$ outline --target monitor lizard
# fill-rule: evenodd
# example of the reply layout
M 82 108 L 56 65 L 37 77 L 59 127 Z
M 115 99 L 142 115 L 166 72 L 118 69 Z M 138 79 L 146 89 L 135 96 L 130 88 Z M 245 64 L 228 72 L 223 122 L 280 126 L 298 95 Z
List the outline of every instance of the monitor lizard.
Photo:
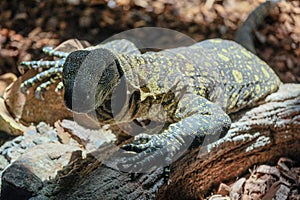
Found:
M 191 146 L 198 146 L 206 136 L 215 137 L 223 137 L 230 127 L 231 121 L 229 114 L 236 112 L 246 107 L 252 107 L 258 105 L 267 95 L 276 91 L 281 83 L 278 77 L 266 63 L 237 43 L 233 41 L 218 39 L 209 39 L 190 46 L 164 50 L 159 52 L 148 52 L 141 54 L 136 47 L 127 40 L 115 41 L 68 53 L 56 51 L 50 48 L 44 49 L 47 54 L 62 58 L 57 61 L 39 61 L 23 62 L 22 65 L 30 67 L 36 66 L 48 68 L 48 69 L 22 84 L 21 89 L 26 93 L 26 89 L 44 78 L 52 76 L 52 78 L 37 88 L 37 96 L 51 84 L 58 79 L 62 79 L 63 84 L 58 84 L 58 91 L 64 86 L 65 90 L 64 96 L 65 104 L 68 108 L 76 112 L 85 113 L 96 112 L 98 121 L 103 124 L 139 122 L 145 120 L 163 122 L 165 127 L 155 134 L 142 133 L 136 136 L 133 143 L 125 144 L 122 148 L 127 151 L 137 152 L 122 164 L 121 168 L 127 170 L 135 172 L 150 168 L 154 165 L 167 166 L 182 154 L 184 150 Z M 125 52 L 118 50 L 125 44 L 130 46 L 129 51 Z M 115 94 L 115 90 L 122 91 Z

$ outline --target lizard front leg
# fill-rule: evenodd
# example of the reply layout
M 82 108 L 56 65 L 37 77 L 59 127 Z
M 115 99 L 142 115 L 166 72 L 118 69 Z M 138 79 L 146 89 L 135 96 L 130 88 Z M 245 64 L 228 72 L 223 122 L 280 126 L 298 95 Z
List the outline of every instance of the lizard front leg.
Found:
M 189 94 L 187 94 L 179 101 L 175 116 L 179 121 L 170 125 L 167 129 L 160 134 L 151 135 L 151 138 L 147 138 L 143 140 L 139 136 L 137 141 L 144 141 L 138 145 L 136 141 L 134 143 L 123 146 L 123 150 L 136 152 L 136 154 L 128 158 L 122 163 L 119 165 L 121 170 L 129 172 L 145 172 L 155 167 L 165 167 L 169 165 L 177 159 L 192 145 L 200 145 L 203 140 L 206 136 L 210 138 L 212 142 L 225 135 L 225 134 L 230 127 L 231 121 L 228 115 L 217 105 L 200 96 Z

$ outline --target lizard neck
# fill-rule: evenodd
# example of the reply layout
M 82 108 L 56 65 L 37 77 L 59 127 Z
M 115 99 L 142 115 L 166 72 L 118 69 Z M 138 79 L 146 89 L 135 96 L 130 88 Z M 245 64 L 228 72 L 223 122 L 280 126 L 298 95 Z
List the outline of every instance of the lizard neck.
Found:
M 119 78 L 119 82 L 114 88 L 104 101 L 103 104 L 96 109 L 97 117 L 100 124 L 115 124 L 132 121 L 134 117 L 134 113 L 139 103 L 139 94 L 136 92 L 139 91 L 139 82 L 138 73 L 136 72 L 134 66 L 137 64 L 133 62 L 136 60 L 128 55 L 118 54 L 116 56 L 116 61 L 118 68 L 118 72 L 120 76 Z
M 135 55 L 122 54 L 118 54 L 120 55 L 117 55 L 117 60 L 120 67 L 123 73 L 122 75 L 124 76 L 126 83 L 129 87 L 128 89 L 132 89 L 137 90 L 140 88 L 140 78 L 138 74 L 137 67 L 140 65 L 137 60 Z

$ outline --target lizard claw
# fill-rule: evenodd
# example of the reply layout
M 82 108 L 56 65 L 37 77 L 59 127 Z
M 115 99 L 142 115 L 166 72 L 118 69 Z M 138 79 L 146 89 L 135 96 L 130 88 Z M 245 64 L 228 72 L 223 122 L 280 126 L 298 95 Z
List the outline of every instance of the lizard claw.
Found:
M 136 136 L 135 137 L 134 142 L 132 143 L 137 144 L 145 144 L 151 140 L 152 137 L 153 136 L 148 134 L 142 133 Z
M 171 134 L 167 134 L 153 135 L 152 136 L 145 134 L 141 134 L 143 135 L 138 136 L 132 144 L 123 145 L 122 149 L 128 151 L 132 151 L 136 153 L 126 158 L 123 162 L 118 165 L 121 171 L 132 172 L 138 172 L 136 173 L 145 172 L 151 170 L 155 167 L 165 167 L 170 165 L 172 161 L 179 157 L 188 147 L 186 147 L 184 139 L 180 136 Z M 139 144 L 140 140 L 146 143 Z M 145 142 L 145 136 L 147 141 Z
M 150 135 L 143 133 L 138 135 L 136 135 L 134 140 L 133 143 L 124 145 L 123 144 L 122 149 L 128 151 L 132 151 L 138 153 L 145 151 L 149 148 L 159 148 L 160 146 L 159 142 L 154 144 L 152 140 L 158 141 L 153 137 L 157 137 L 155 136 Z
M 137 135 L 134 140 L 132 144 L 127 144 L 122 146 L 122 148 L 123 150 L 137 152 L 137 153 L 141 152 L 145 150 L 149 147 L 150 143 L 148 142 L 150 141 L 152 136 L 147 134 L 142 133 L 142 134 Z

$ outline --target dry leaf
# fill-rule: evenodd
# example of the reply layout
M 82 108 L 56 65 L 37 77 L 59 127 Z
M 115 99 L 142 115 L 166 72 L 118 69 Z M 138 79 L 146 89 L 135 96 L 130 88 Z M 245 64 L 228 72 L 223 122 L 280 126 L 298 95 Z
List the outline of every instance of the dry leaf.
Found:
M 19 123 L 15 121 L 13 117 L 11 116 L 7 110 L 3 99 L 1 97 L 0 99 L 0 130 L 9 134 L 9 135 L 16 136 L 22 135 L 24 131 L 27 131 L 32 128 L 30 127 L 26 127 Z

